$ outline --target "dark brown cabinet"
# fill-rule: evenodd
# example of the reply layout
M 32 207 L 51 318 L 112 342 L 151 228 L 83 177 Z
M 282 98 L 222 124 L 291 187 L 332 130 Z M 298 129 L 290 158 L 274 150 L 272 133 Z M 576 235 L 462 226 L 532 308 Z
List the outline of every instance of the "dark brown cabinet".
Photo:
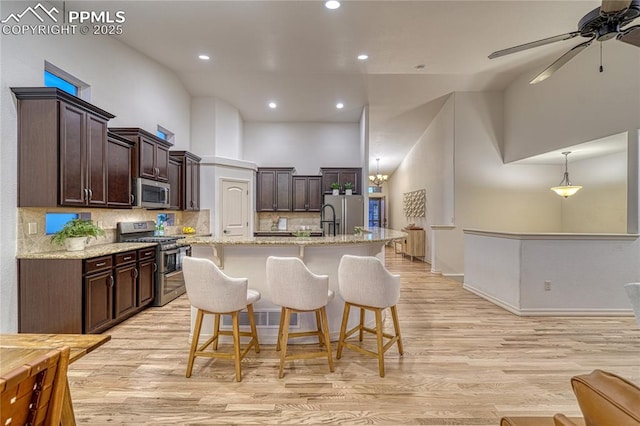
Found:
M 107 179 L 107 207 L 120 208 L 131 208 L 133 199 L 132 190 L 132 158 L 131 154 L 133 147 L 133 143 L 115 134 L 109 132 L 107 139 L 107 163 L 106 167 Z
M 321 176 L 300 176 L 294 175 L 292 178 L 292 211 L 297 212 L 319 212 L 321 207 L 322 201 Z
M 107 207 L 107 122 L 115 116 L 57 88 L 11 88 L 17 98 L 18 124 L 18 207 L 78 206 Z
M 200 157 L 186 151 L 170 151 L 170 160 L 179 164 L 179 183 L 175 186 L 171 184 L 172 198 L 177 191 L 179 194 L 179 209 L 184 210 L 196 211 L 200 209 Z
M 292 211 L 292 177 L 294 168 L 259 168 L 257 174 L 257 192 L 256 207 L 258 212 L 266 212 L 271 211 L 275 212 Z
M 352 193 L 355 195 L 362 193 L 361 182 L 361 168 L 336 168 L 328 167 L 326 168 L 321 168 L 320 171 L 322 175 L 322 190 L 324 194 L 328 194 L 332 193 L 331 184 L 335 182 L 339 183 L 341 187 L 341 193 L 344 193 L 344 184 L 349 182 L 354 185 Z
M 183 183 L 181 170 L 182 161 L 170 156 L 168 174 L 169 178 L 170 190 L 170 204 L 169 209 L 176 210 L 181 210 L 181 192 L 180 188 L 183 188 Z
M 100 333 L 149 306 L 154 299 L 155 281 L 155 246 L 141 249 L 86 259 L 63 260 L 59 259 L 18 259 L 19 281 L 19 316 L 18 331 L 24 333 Z
M 133 164 L 133 175 L 137 177 L 145 178 L 167 183 L 169 179 L 168 173 L 169 165 L 169 149 L 171 145 L 166 141 L 140 128 L 109 128 L 110 131 L 135 143 L 132 154 Z

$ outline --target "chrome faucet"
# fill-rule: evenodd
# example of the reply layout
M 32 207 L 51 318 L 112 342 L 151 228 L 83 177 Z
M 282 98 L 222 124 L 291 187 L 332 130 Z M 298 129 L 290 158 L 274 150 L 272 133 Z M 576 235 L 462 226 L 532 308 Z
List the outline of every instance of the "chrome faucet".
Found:
M 321 226 L 324 230 L 324 223 L 330 223 L 332 224 L 333 232 L 333 236 L 336 236 L 336 229 L 337 225 L 336 220 L 336 215 L 334 206 L 330 204 L 323 204 L 321 207 L 321 212 L 320 210 L 321 216 Z M 333 214 L 332 220 L 325 220 L 325 210 L 326 206 L 330 208 Z

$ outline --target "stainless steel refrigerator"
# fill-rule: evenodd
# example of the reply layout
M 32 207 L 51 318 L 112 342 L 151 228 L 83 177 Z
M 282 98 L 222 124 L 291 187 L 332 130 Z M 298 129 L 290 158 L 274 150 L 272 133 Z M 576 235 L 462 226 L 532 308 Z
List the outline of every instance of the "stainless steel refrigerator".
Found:
M 323 207 L 322 214 L 323 221 L 322 225 L 325 236 L 333 235 L 333 226 L 331 222 L 333 218 L 333 211 L 335 209 L 335 217 L 337 225 L 336 230 L 336 234 L 354 234 L 354 226 L 363 226 L 364 220 L 364 197 L 361 195 L 351 195 L 347 196 L 343 195 L 325 195 L 324 200 L 324 204 L 334 207 L 332 211 L 331 207 Z

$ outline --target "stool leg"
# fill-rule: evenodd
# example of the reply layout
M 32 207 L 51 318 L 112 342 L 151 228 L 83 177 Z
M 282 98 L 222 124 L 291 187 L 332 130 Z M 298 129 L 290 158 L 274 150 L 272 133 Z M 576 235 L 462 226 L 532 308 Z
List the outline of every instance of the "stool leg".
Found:
M 213 341 L 212 350 L 217 350 L 218 348 L 219 335 L 220 321 L 221 315 L 219 314 L 214 314 L 214 320 L 213 337 Z
M 322 319 L 322 323 L 324 332 L 324 339 L 327 352 L 329 367 L 330 372 L 334 372 L 334 367 L 330 342 L 330 337 L 329 333 L 327 316 L 326 311 L 326 307 L 323 306 L 320 311 Z
M 398 319 L 396 306 L 395 305 L 390 308 L 393 320 L 395 334 L 398 338 L 397 342 L 399 354 L 403 356 L 403 346 L 401 336 Z
M 319 309 L 315 311 L 316 321 L 317 332 L 318 336 L 319 344 L 321 347 L 323 344 L 323 339 L 324 335 L 323 333 L 322 322 L 320 313 Z
M 378 356 L 378 360 L 380 377 L 384 377 L 385 373 L 384 368 L 384 352 L 383 337 L 382 318 L 382 314 L 381 309 L 375 307 L 376 331 L 377 340 Z
M 241 365 L 240 346 L 239 325 L 238 314 L 238 310 L 232 313 L 233 333 L 234 351 L 235 369 L 237 383 L 241 381 Z
M 290 308 L 283 308 L 285 312 L 284 318 L 281 317 L 281 322 L 280 326 L 283 330 L 282 336 L 281 347 L 280 365 L 279 370 L 279 378 L 282 378 L 284 375 L 284 364 L 286 356 L 288 340 L 289 329 L 290 317 Z M 281 323 L 284 319 L 284 324 Z
M 255 322 L 254 313 L 252 304 L 248 304 L 247 307 L 252 336 L 252 341 L 253 342 L 249 343 L 254 345 L 254 349 L 256 353 L 259 353 L 260 351 L 259 341 L 256 327 Z
M 344 344 L 347 325 L 351 306 L 349 302 L 345 302 L 339 338 L 336 359 L 340 359 L 342 355 L 343 346 Z
M 359 341 L 362 342 L 363 340 L 364 327 L 365 315 L 365 310 L 364 308 L 360 308 L 360 314 L 359 333 Z
M 283 306 L 281 309 L 281 313 L 279 326 L 277 342 L 276 347 L 276 351 L 280 351 L 281 349 L 281 339 L 283 331 L 284 320 L 285 314 L 285 309 Z
M 189 356 L 186 374 L 186 378 L 189 378 L 191 375 L 195 357 L 195 353 L 197 349 L 199 337 L 201 329 L 203 316 L 204 315 L 202 310 L 198 309 L 197 313 L 196 320 Z

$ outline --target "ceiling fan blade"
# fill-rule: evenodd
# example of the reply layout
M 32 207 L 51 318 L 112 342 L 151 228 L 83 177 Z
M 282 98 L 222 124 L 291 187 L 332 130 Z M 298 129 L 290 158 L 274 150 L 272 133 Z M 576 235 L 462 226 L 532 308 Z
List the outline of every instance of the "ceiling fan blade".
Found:
M 631 4 L 632 0 L 602 0 L 602 4 L 600 10 L 601 14 L 605 15 L 615 13 L 626 10 Z
M 626 29 L 618 34 L 617 39 L 624 42 L 635 46 L 640 47 L 640 25 L 636 25 L 638 26 L 633 26 Z
M 586 48 L 592 43 L 595 37 L 574 47 L 563 55 L 542 72 L 529 82 L 531 84 L 535 84 L 541 82 L 549 77 L 579 53 Z
M 501 50 L 491 53 L 487 58 L 492 59 L 510 54 L 552 43 L 556 42 L 571 39 L 581 34 L 578 30 L 573 32 L 567 33 L 547 38 L 524 44 Z

